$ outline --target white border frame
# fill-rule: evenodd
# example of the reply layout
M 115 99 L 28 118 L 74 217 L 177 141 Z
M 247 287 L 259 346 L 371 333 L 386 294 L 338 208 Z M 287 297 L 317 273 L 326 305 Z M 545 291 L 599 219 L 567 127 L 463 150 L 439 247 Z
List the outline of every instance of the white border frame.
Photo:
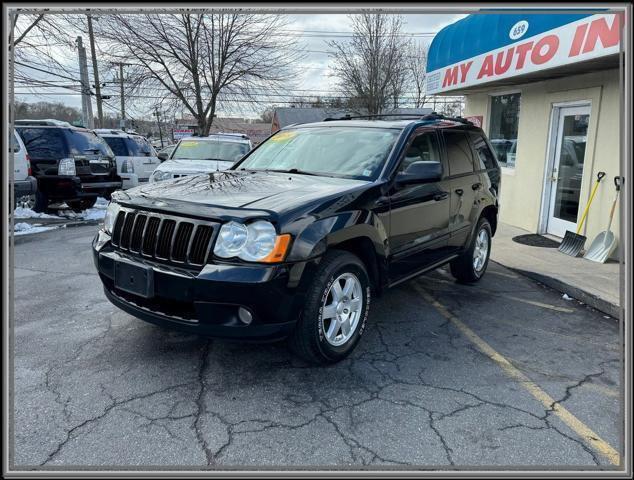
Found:
M 503 90 L 491 92 L 487 92 L 488 100 L 487 98 L 486 115 L 486 128 L 485 132 L 490 139 L 490 129 L 492 106 L 491 102 L 493 97 L 498 96 L 516 94 L 520 94 L 520 105 L 518 119 L 518 134 L 517 143 L 519 147 L 520 136 L 519 123 L 521 118 L 522 106 L 522 99 L 523 93 L 522 89 L 516 88 L 515 89 Z M 511 167 L 505 166 L 500 163 L 501 173 L 505 175 L 515 176 L 516 168 L 515 166 Z M 516 147 L 516 153 L 517 151 L 517 145 Z

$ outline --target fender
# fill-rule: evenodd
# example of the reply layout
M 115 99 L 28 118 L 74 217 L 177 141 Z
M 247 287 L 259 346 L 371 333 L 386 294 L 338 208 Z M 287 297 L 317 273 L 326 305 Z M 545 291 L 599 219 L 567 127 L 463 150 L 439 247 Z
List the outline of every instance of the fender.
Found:
M 386 259 L 389 251 L 387 231 L 382 221 L 377 215 L 370 211 L 355 210 L 353 211 L 341 212 L 335 215 L 315 221 L 309 224 L 295 236 L 291 250 L 286 260 L 290 262 L 305 261 L 319 257 L 325 253 L 327 248 L 344 242 L 362 237 L 368 238 L 373 244 L 376 254 Z

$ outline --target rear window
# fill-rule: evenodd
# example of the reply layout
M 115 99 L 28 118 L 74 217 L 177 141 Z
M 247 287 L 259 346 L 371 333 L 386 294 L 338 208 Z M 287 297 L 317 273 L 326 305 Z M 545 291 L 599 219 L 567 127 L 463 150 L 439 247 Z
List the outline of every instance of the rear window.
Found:
M 135 137 L 131 138 L 127 138 L 126 143 L 131 156 L 154 156 L 155 153 L 152 147 L 147 141 L 147 140 L 141 137 Z
M 35 159 L 52 160 L 57 160 L 63 158 L 68 157 L 68 148 L 65 141 L 62 129 L 56 128 L 20 127 L 17 130 L 21 137 L 30 157 Z
M 470 136 L 477 154 L 477 158 L 479 165 L 479 169 L 489 169 L 496 168 L 495 160 L 493 154 L 485 140 L 482 134 L 474 132 L 469 132 L 469 136 Z
M 113 154 L 107 143 L 93 132 L 69 129 L 67 129 L 66 134 L 69 142 L 71 154 L 74 155 L 99 154 L 111 156 Z
M 125 139 L 120 137 L 104 137 L 104 139 L 109 146 L 113 152 L 115 156 L 128 156 L 128 150 L 126 144 Z

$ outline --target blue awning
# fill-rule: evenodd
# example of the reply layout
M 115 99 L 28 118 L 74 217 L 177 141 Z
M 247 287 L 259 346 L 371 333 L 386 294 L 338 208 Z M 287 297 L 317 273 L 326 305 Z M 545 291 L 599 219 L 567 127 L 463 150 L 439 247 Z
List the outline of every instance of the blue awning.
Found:
M 427 71 L 430 72 L 456 63 L 512 44 L 521 41 L 521 39 L 512 39 L 509 34 L 512 27 L 521 21 L 526 21 L 529 29 L 523 34 L 522 38 L 530 37 L 596 14 L 598 10 L 586 13 L 574 14 L 553 12 L 548 14 L 538 13 L 529 14 L 512 12 L 502 13 L 496 9 L 495 13 L 483 13 L 473 14 L 445 27 L 434 38 L 428 51 Z

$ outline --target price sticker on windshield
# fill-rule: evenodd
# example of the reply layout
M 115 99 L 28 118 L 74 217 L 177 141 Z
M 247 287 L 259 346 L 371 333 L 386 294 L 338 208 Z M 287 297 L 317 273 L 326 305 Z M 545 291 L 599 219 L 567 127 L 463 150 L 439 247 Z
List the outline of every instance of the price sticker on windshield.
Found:
M 198 141 L 181 141 L 179 148 L 179 149 L 183 149 L 194 148 L 200 145 L 202 143 Z
M 296 136 L 297 136 L 297 132 L 289 131 L 285 131 L 271 137 L 270 141 L 277 142 L 285 142 L 290 140 Z

